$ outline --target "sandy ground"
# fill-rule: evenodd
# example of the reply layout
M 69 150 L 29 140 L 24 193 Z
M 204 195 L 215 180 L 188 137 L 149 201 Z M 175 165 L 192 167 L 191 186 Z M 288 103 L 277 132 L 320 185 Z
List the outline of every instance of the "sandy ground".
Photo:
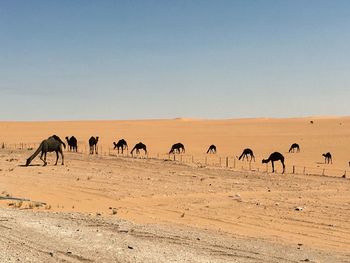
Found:
M 306 260 L 313 262 L 350 262 L 350 179 L 316 176 L 269 174 L 254 172 L 239 172 L 218 168 L 208 168 L 168 161 L 149 159 L 118 158 L 109 156 L 89 156 L 84 154 L 66 153 L 66 165 L 53 166 L 53 155 L 47 167 L 35 165 L 28 167 L 20 166 L 30 150 L 0 150 L 0 196 L 25 198 L 31 201 L 2 200 L 0 223 L 0 251 L 3 262 L 27 261 L 36 262 L 56 261 L 61 262 L 192 262 L 300 262 Z M 303 210 L 297 211 L 297 206 Z
M 40 159 L 35 159 L 30 167 L 21 166 L 35 149 L 12 150 L 0 148 L 0 197 L 5 199 L 0 201 L 0 262 L 157 262 L 350 262 L 350 179 L 338 176 L 348 169 L 350 141 L 350 117 L 333 118 L 270 119 L 254 119 L 213 121 L 182 119 L 177 120 L 62 122 L 0 122 L 0 141 L 7 145 L 23 143 L 37 143 L 54 133 L 62 137 L 74 135 L 79 139 L 80 150 L 85 150 L 90 135 L 100 136 L 100 146 L 105 153 L 117 139 L 125 138 L 131 146 L 140 141 L 147 144 L 151 156 L 166 154 L 173 143 L 182 141 L 186 147 L 186 155 L 202 158 L 209 144 L 217 144 L 218 154 L 212 158 L 239 155 L 243 148 L 250 147 L 255 151 L 257 161 L 254 165 L 260 164 L 261 159 L 273 151 L 281 151 L 285 156 L 288 169 L 293 165 L 311 167 L 315 169 L 328 169 L 331 176 L 297 175 L 288 173 L 284 175 L 249 171 L 236 171 L 194 163 L 185 164 L 177 162 L 153 159 L 136 159 L 103 155 L 91 156 L 84 153 L 65 153 L 66 165 L 53 166 L 54 154 L 49 154 L 49 165 L 43 168 Z M 335 159 L 333 164 L 325 165 L 321 153 L 331 151 Z M 301 153 L 288 153 L 289 146 L 295 142 L 301 145 Z M 12 200 L 20 197 L 29 201 Z

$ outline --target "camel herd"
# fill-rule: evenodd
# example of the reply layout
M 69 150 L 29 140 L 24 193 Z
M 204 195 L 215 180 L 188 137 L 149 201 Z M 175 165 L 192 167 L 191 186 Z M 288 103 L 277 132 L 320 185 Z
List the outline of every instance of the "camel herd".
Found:
M 44 162 L 44 166 L 48 165 L 47 164 L 46 159 L 47 152 L 56 152 L 56 166 L 59 158 L 59 154 L 61 154 L 62 160 L 62 166 L 64 163 L 64 157 L 62 149 L 62 144 L 65 149 L 66 147 L 65 143 L 56 135 L 53 135 L 47 139 L 42 141 L 37 150 L 28 158 L 26 162 L 27 167 L 35 157 L 41 152 L 40 159 Z M 272 168 L 272 172 L 275 172 L 274 166 L 274 162 L 279 161 L 282 163 L 283 173 L 285 172 L 284 156 L 278 152 L 273 152 L 268 159 L 263 159 L 261 163 L 267 163 L 271 162 Z M 255 161 L 255 157 L 253 151 L 247 147 L 238 158 L 237 156 L 237 160 L 242 160 L 247 159 L 247 161 Z M 68 135 L 66 138 L 68 145 L 68 151 L 78 152 L 78 143 L 77 139 L 72 135 L 69 139 Z M 98 148 L 97 146 L 99 138 L 98 136 L 92 136 L 89 140 L 90 154 L 98 154 Z M 113 142 L 114 146 L 114 150 L 117 149 L 119 155 L 120 151 L 123 155 L 124 150 L 128 150 L 128 146 L 127 142 L 123 138 L 117 142 Z M 181 143 L 176 143 L 170 148 L 169 154 L 176 154 L 185 153 L 185 146 Z M 133 155 L 133 153 L 139 154 L 142 149 L 146 155 L 147 153 L 147 149 L 146 145 L 139 141 L 133 148 L 130 153 Z M 300 152 L 300 147 L 297 143 L 293 143 L 289 149 L 289 153 Z M 210 145 L 206 153 L 209 154 L 217 154 L 217 149 L 215 145 Z M 325 158 L 325 163 L 332 163 L 332 156 L 330 152 L 321 155 Z

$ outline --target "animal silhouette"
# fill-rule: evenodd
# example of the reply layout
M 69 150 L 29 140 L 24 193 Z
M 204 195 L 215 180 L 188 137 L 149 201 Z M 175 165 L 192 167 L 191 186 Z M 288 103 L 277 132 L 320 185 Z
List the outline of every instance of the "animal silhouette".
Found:
M 169 150 L 169 154 L 175 153 L 174 154 L 177 152 L 178 153 L 185 153 L 185 148 L 183 144 L 181 143 L 177 143 L 172 146 L 170 152 Z
M 325 165 L 326 163 L 329 164 L 331 162 L 332 165 L 332 156 L 330 152 L 328 152 L 324 154 L 321 155 L 325 158 Z
M 293 152 L 291 153 L 294 153 L 294 151 L 299 152 L 300 152 L 300 149 L 299 144 L 295 143 L 294 143 L 290 146 L 289 153 Z
M 144 150 L 145 154 L 147 154 L 147 152 L 146 145 L 141 142 L 140 142 L 138 143 L 137 143 L 131 151 L 131 155 L 133 155 L 134 150 L 136 150 L 136 154 L 139 154 L 140 152 L 140 150 Z
M 98 154 L 98 149 L 97 144 L 99 139 L 98 135 L 96 138 L 92 136 L 89 140 L 90 152 L 90 154 L 94 154 L 95 151 L 95 154 Z
M 68 146 L 68 150 L 71 151 L 77 152 L 77 140 L 73 135 L 70 139 L 68 136 L 66 138 Z
M 117 147 L 117 149 L 119 155 L 119 150 L 121 147 L 121 152 L 123 155 L 123 152 L 125 149 L 128 150 L 128 146 L 126 141 L 123 139 L 119 140 L 118 143 L 114 142 L 113 141 L 114 147 L 114 151 Z
M 276 171 L 274 169 L 274 162 L 277 161 L 281 161 L 283 167 L 283 171 L 282 173 L 286 172 L 285 171 L 284 157 L 281 153 L 277 152 L 275 152 L 271 154 L 268 159 L 264 159 L 263 158 L 262 163 L 267 163 L 271 161 L 272 167 L 272 172 Z
M 252 150 L 248 148 L 244 149 L 242 153 L 238 159 L 239 160 L 243 159 L 241 160 L 244 161 L 245 157 L 249 162 L 249 157 L 250 155 L 250 160 L 251 162 L 254 158 L 254 163 L 255 161 L 255 157 Z
M 206 153 L 208 154 L 211 153 L 216 154 L 217 150 L 216 146 L 214 145 L 210 145 Z
M 56 161 L 55 165 L 57 165 L 57 164 L 59 157 L 58 153 L 60 153 L 62 158 L 62 165 L 64 165 L 64 157 L 62 149 L 62 145 L 63 145 L 65 149 L 66 147 L 65 143 L 57 136 L 55 134 L 47 139 L 42 141 L 37 150 L 28 158 L 26 162 L 26 166 L 30 166 L 29 165 L 36 156 L 41 152 L 40 160 L 41 159 L 44 163 L 43 167 L 44 166 L 48 165 L 47 164 L 46 160 L 47 152 L 56 152 Z

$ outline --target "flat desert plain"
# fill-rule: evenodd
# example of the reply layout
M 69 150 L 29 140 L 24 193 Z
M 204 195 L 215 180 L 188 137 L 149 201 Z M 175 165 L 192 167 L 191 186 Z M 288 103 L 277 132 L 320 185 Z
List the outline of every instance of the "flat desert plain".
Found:
M 246 262 L 350 262 L 350 173 L 349 169 L 350 153 L 350 117 L 312 117 L 289 119 L 194 120 L 190 119 L 135 121 L 10 122 L 0 122 L 0 143 L 4 142 L 5 148 L 0 150 L 0 262 Z M 27 149 L 29 145 L 37 143 L 55 133 L 62 138 L 73 135 L 79 140 L 79 153 L 65 152 L 65 165 L 54 166 L 55 154 L 48 154 L 49 164 L 45 168 L 37 157 L 29 167 L 22 166 L 35 149 Z M 130 150 L 134 144 L 141 141 L 147 145 L 150 157 L 161 158 L 131 158 L 127 156 L 112 156 L 112 142 L 121 138 L 127 139 Z M 251 164 L 262 169 L 241 169 L 243 162 L 237 162 L 235 167 L 225 167 L 225 158 L 239 156 L 243 149 L 248 147 L 254 150 L 256 161 Z M 285 157 L 287 172 L 282 176 L 280 163 L 276 164 L 277 173 L 267 173 L 260 161 L 274 151 L 280 151 Z M 181 141 L 187 149 L 183 158 L 194 157 L 194 162 L 167 161 L 167 154 L 172 144 Z M 216 144 L 218 152 L 213 158 L 222 158 L 223 165 L 204 165 L 205 152 L 210 144 Z M 100 155 L 88 155 L 87 142 L 91 135 L 100 137 Z M 325 164 L 322 155 L 325 151 L 333 154 L 333 164 Z M 301 153 L 288 153 L 290 145 L 295 142 L 300 145 Z M 305 167 L 314 173 L 291 173 L 293 167 Z

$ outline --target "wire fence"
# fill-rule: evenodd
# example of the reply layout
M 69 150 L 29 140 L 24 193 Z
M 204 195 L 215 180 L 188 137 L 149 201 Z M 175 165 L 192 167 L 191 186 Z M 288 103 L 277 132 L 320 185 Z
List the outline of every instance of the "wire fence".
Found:
M 130 158 L 153 159 L 178 162 L 186 164 L 194 164 L 201 167 L 207 167 L 228 169 L 238 171 L 246 171 L 268 173 L 272 172 L 272 168 L 270 163 L 266 164 L 263 164 L 259 162 L 238 160 L 237 157 L 231 156 L 220 156 L 216 154 L 199 155 L 179 154 L 167 154 L 155 153 L 157 154 L 149 153 L 145 154 L 142 149 L 139 154 L 134 153 L 133 155 L 125 149 L 123 153 L 118 153 L 117 150 L 108 147 L 98 146 L 97 151 L 98 155 L 125 158 Z M 303 175 L 313 175 L 335 177 L 347 177 L 350 173 L 350 169 L 338 169 L 322 167 L 317 167 L 294 165 L 286 165 L 285 169 L 285 173 Z M 34 150 L 39 147 L 39 143 L 26 143 L 8 144 L 3 142 L 1 145 L 1 149 L 12 150 Z M 90 154 L 90 147 L 86 144 L 80 143 L 76 153 L 83 154 Z M 282 173 L 282 166 L 279 162 L 275 162 L 275 172 Z M 65 151 L 69 151 L 68 147 Z

